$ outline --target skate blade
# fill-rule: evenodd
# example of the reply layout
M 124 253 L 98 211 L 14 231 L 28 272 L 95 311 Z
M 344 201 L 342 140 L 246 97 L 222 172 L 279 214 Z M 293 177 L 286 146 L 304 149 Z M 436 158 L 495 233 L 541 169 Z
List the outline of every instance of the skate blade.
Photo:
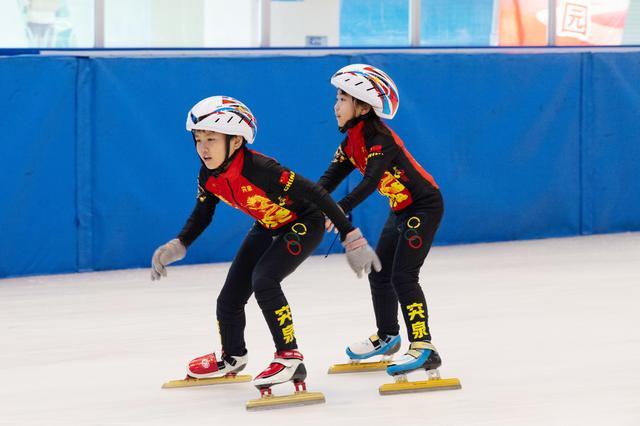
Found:
M 281 396 L 267 396 L 257 399 L 251 400 L 246 403 L 246 409 L 253 411 L 257 410 L 281 408 L 285 407 L 305 405 L 325 403 L 325 398 L 322 392 L 315 392 L 301 391 L 293 394 Z
M 331 374 L 354 373 L 361 372 L 380 371 L 385 370 L 392 361 L 380 361 L 378 362 L 363 362 L 357 363 L 335 364 L 330 367 L 327 374 Z
M 402 393 L 419 392 L 443 390 L 448 390 L 461 389 L 461 384 L 458 378 L 450 378 L 446 379 L 434 379 L 423 381 L 408 381 L 385 384 L 379 387 L 379 391 L 380 395 L 385 395 Z
M 252 376 L 248 375 L 237 375 L 233 377 L 223 377 L 198 379 L 194 378 L 186 378 L 182 380 L 174 380 L 167 382 L 162 385 L 162 388 L 177 388 L 199 386 L 215 385 L 220 384 L 235 383 L 248 382 L 252 380 Z

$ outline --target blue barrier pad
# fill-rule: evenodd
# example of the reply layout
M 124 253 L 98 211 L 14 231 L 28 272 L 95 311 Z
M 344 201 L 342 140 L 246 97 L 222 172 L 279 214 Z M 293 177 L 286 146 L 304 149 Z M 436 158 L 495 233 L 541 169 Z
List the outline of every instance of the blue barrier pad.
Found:
M 184 126 L 187 110 L 203 97 L 224 93 L 246 101 L 259 120 L 259 131 L 254 148 L 315 181 L 326 168 L 343 136 L 337 130 L 332 110 L 336 93 L 328 78 L 347 63 L 368 62 L 390 73 L 400 89 L 400 111 L 390 124 L 416 158 L 439 182 L 445 199 L 445 216 L 435 243 L 442 244 L 537 238 L 585 233 L 640 230 L 640 143 L 640 90 L 635 83 L 640 72 L 640 53 L 585 52 L 532 54 L 376 54 L 358 55 L 177 58 L 92 58 L 14 57 L 0 58 L 0 128 L 5 140 L 0 146 L 0 166 L 4 176 L 0 199 L 0 276 L 147 266 L 154 248 L 177 235 L 194 205 L 199 160 Z M 194 243 L 185 262 L 230 261 L 253 220 L 221 204 L 209 229 Z M 354 211 L 354 222 L 374 245 L 389 210 L 384 197 L 373 195 Z M 333 195 L 337 201 L 359 182 L 362 176 L 355 171 Z M 325 253 L 334 237 L 327 236 L 316 254 Z
M 77 264 L 75 198 L 75 165 L 75 104 L 76 59 L 71 58 L 10 57 L 0 59 L 0 128 L 3 136 L 0 145 L 0 169 L 2 173 L 2 187 L 0 191 L 0 277 L 29 274 L 75 271 Z
M 592 73 L 585 85 L 585 109 L 588 115 L 585 119 L 584 168 L 584 233 L 599 233 L 640 230 L 640 55 L 620 53 L 600 53 L 592 56 Z

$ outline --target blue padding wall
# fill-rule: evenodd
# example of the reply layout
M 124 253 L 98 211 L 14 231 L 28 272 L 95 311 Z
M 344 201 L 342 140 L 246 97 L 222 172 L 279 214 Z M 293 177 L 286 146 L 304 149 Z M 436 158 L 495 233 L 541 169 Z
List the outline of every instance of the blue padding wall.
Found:
M 18 58 L 0 59 L 0 171 L 1 175 L 0 194 L 0 276 L 76 271 L 77 266 L 76 183 L 76 84 L 77 60 L 73 58 Z
M 585 91 L 583 146 L 583 201 L 584 221 L 583 232 L 588 233 L 600 233 L 640 229 L 640 54 L 629 55 L 618 53 L 604 53 L 588 58 L 588 64 L 585 68 L 585 79 L 590 90 Z
M 395 80 L 401 92 L 401 110 L 391 124 L 420 163 L 435 176 L 445 196 L 446 216 L 435 242 L 443 244 L 535 238 L 633 230 L 640 230 L 640 88 L 640 53 L 584 53 L 504 54 L 389 54 L 280 57 L 179 58 L 81 58 L 25 57 L 0 58 L 0 163 L 3 178 L 0 196 L 0 276 L 146 266 L 155 247 L 176 235 L 194 206 L 199 161 L 184 125 L 187 109 L 204 96 L 227 94 L 244 100 L 260 120 L 255 148 L 312 179 L 318 179 L 343 136 L 336 129 L 332 108 L 336 92 L 327 81 L 333 72 L 348 63 L 367 62 L 384 68 Z M 190 249 L 186 262 L 230 261 L 252 221 L 221 203 L 211 226 Z M 354 220 L 374 243 L 388 211 L 385 199 L 375 194 L 354 212 Z M 337 200 L 361 179 L 355 172 L 335 193 Z M 328 235 L 319 251 L 325 253 L 332 239 Z

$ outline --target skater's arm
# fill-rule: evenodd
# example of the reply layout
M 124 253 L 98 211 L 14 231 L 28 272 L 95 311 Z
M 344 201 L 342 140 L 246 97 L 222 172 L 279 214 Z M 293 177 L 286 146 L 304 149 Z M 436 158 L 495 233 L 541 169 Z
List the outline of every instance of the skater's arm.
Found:
M 199 179 L 196 205 L 178 237 L 162 245 L 156 249 L 152 257 L 151 266 L 151 280 L 154 281 L 167 276 L 167 266 L 184 258 L 188 247 L 204 230 L 211 222 L 215 208 L 218 202 L 218 198 L 204 191 L 201 179 Z
M 354 166 L 348 159 L 343 150 L 342 143 L 338 148 L 330 165 L 328 168 L 318 181 L 318 184 L 330 193 L 334 191 L 339 184 L 354 170 Z
M 366 199 L 377 187 L 380 180 L 388 169 L 389 165 L 398 152 L 398 148 L 391 136 L 380 134 L 367 141 L 367 146 L 369 153 L 367 160 L 367 164 L 362 181 L 347 195 L 337 203 L 345 213 L 349 212 Z
M 177 237 L 184 246 L 188 248 L 208 226 L 211 223 L 214 212 L 219 199 L 213 195 L 203 190 L 202 186 L 199 185 L 198 194 L 196 204 L 190 216 L 181 231 Z
M 255 164 L 258 165 L 262 175 L 261 179 L 265 179 L 265 183 L 286 203 L 287 198 L 296 201 L 306 201 L 312 203 L 334 222 L 341 235 L 342 239 L 354 228 L 349 220 L 324 188 L 289 169 L 283 166 L 273 159 L 261 155 L 254 157 Z
M 290 192 L 292 199 L 306 199 L 314 204 L 328 217 L 338 230 L 341 236 L 342 241 L 348 233 L 355 229 L 351 222 L 326 190 L 319 185 L 291 171 L 285 169 L 283 173 L 289 173 L 288 181 L 292 181 L 290 187 L 286 192 Z

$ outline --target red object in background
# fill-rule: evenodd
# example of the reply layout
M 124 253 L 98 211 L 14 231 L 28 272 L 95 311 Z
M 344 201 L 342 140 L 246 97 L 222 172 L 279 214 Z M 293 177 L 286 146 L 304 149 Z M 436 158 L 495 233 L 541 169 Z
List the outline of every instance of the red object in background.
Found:
M 556 45 L 563 46 L 586 45 L 621 45 L 625 21 L 629 5 L 629 0 L 556 0 Z M 500 0 L 499 20 L 499 39 L 498 44 L 502 46 L 542 46 L 547 44 L 548 0 Z

